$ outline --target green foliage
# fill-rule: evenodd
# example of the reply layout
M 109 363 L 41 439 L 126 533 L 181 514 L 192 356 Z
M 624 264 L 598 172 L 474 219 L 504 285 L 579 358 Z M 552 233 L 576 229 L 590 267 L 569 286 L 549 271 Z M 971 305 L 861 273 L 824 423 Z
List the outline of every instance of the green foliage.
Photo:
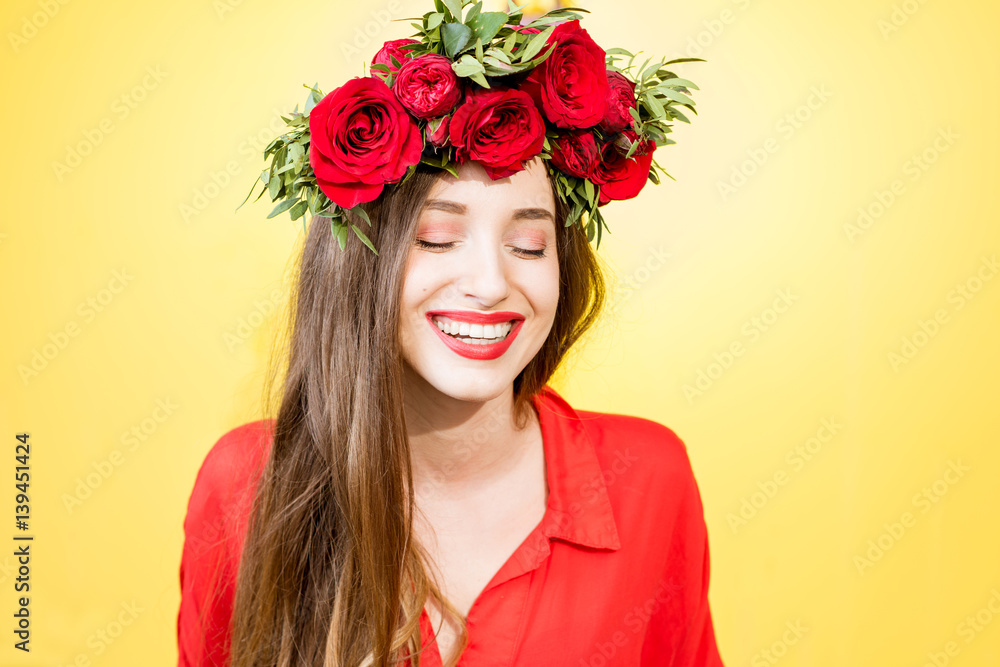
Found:
M 551 56 L 557 45 L 547 43 L 558 22 L 581 19 L 588 10 L 575 7 L 557 8 L 521 27 L 523 13 L 514 0 L 508 0 L 508 11 L 483 11 L 483 0 L 434 0 L 434 9 L 413 20 L 415 43 L 400 47 L 412 57 L 435 53 L 451 59 L 453 72 L 485 89 L 508 78 L 533 70 Z M 343 250 L 350 231 L 375 254 L 379 255 L 360 225 L 373 225 L 361 205 L 347 211 L 333 203 L 319 188 L 309 160 L 309 113 L 324 96 L 316 86 L 305 86 L 310 90 L 302 113 L 297 109 L 282 118 L 288 129 L 268 145 L 263 154 L 269 163 L 243 203 L 261 186 L 257 200 L 266 192 L 275 205 L 268 218 L 288 212 L 292 220 L 301 219 L 305 231 L 307 220 L 318 216 L 330 219 L 331 233 Z M 606 67 L 623 75 L 635 84 L 636 108 L 631 110 L 632 126 L 641 141 L 631 144 L 625 156 L 631 159 L 643 140 L 651 140 L 658 147 L 675 143 L 669 136 L 674 121 L 690 122 L 683 110 L 697 114 L 691 92 L 699 87 L 670 70 L 674 64 L 705 61 L 696 57 L 653 62 L 648 58 L 638 67 L 635 54 L 620 48 L 606 49 Z M 599 206 L 600 187 L 589 180 L 572 177 L 551 166 L 551 142 L 559 133 L 551 127 L 546 136 L 542 153 L 560 195 L 571 209 L 565 225 L 580 224 L 589 239 L 599 245 L 606 224 Z M 453 147 L 437 148 L 426 142 L 420 162 L 458 175 Z M 393 56 L 390 65 L 373 65 L 370 70 L 391 88 L 400 62 Z M 656 170 L 663 172 L 654 159 L 648 177 L 653 184 L 661 182 Z M 410 167 L 399 183 L 406 182 L 416 170 L 416 164 Z M 419 120 L 420 132 L 424 132 L 429 121 Z M 523 28 L 536 28 L 539 34 L 524 32 Z

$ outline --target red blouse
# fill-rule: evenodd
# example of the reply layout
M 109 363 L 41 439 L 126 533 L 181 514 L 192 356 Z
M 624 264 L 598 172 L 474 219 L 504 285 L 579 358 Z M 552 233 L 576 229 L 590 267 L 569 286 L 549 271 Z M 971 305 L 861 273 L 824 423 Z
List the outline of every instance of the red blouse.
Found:
M 721 666 L 707 596 L 709 580 L 709 550 L 701 500 L 684 444 L 670 428 L 640 417 L 575 410 L 548 385 L 533 400 L 541 425 L 549 493 L 543 519 L 494 575 L 472 605 L 466 620 L 470 640 L 459 662 L 460 667 L 512 666 L 531 667 Z M 269 421 L 255 421 L 229 431 L 212 447 L 197 475 L 184 523 L 185 539 L 180 569 L 181 601 L 177 622 L 180 667 L 229 665 L 228 622 L 231 617 L 236 573 L 254 484 L 270 445 Z M 423 667 L 442 667 L 426 610 L 421 617 Z

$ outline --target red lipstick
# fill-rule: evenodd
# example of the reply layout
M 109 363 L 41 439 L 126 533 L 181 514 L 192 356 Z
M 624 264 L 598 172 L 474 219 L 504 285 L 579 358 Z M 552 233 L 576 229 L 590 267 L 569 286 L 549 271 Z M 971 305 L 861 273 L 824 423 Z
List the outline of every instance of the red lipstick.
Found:
M 426 315 L 426 319 L 445 344 L 456 353 L 467 358 L 481 360 L 488 360 L 497 358 L 505 352 L 516 336 L 525 318 L 518 313 L 509 311 L 492 312 L 486 313 L 471 311 L 442 310 L 440 311 L 429 311 Z M 463 341 L 442 331 L 433 320 L 434 315 L 439 315 L 458 321 L 479 324 L 499 324 L 513 321 L 513 325 L 511 330 L 504 340 L 491 344 L 470 344 Z

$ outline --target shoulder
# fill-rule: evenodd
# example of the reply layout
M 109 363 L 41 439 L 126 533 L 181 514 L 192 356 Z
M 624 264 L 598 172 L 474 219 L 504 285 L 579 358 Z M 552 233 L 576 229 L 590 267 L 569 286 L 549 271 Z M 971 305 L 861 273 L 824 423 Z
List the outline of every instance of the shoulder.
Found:
M 233 527 L 233 520 L 239 518 L 249 510 L 249 503 L 270 449 L 272 438 L 273 420 L 259 420 L 241 425 L 230 430 L 220 437 L 209 450 L 199 468 L 188 503 L 187 513 L 184 524 L 185 532 L 213 542 L 226 528 Z
M 550 415 L 558 415 L 560 423 L 572 423 L 578 425 L 565 433 L 576 431 L 587 451 L 592 449 L 600 469 L 598 473 L 612 500 L 639 504 L 646 507 L 672 508 L 676 511 L 696 515 L 701 513 L 701 501 L 686 444 L 673 429 L 655 420 L 639 416 L 575 408 L 547 384 L 539 395 L 540 403 Z

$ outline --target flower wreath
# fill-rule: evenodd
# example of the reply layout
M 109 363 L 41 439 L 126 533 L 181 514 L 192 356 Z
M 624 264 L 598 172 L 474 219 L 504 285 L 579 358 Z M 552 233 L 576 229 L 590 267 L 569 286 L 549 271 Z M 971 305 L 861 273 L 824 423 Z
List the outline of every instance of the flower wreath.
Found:
M 524 169 L 526 161 L 542 156 L 570 213 L 565 225 L 582 224 L 589 241 L 600 241 L 604 219 L 599 208 L 610 201 L 634 198 L 649 180 L 659 185 L 653 153 L 658 146 L 676 143 L 668 137 L 673 119 L 689 123 L 679 106 L 696 113 L 689 91 L 699 87 L 669 71 L 668 65 L 704 60 L 686 57 L 632 68 L 636 56 L 623 49 L 601 49 L 580 25 L 582 8 L 559 8 L 521 26 L 522 10 L 511 0 L 507 12 L 482 12 L 482 0 L 434 0 L 435 8 L 412 25 L 419 31 L 412 37 L 387 41 L 373 59 L 366 77 L 355 77 L 326 96 L 313 85 L 303 110 L 282 117 L 289 129 L 264 149 L 271 166 L 259 178 L 273 202 L 278 202 L 268 219 L 288 210 L 293 220 L 317 215 L 330 218 L 333 235 L 344 250 L 349 228 L 378 256 L 369 238 L 348 218 L 372 224 L 361 204 L 375 200 L 386 186 L 404 183 L 421 162 L 457 174 L 456 164 L 475 159 L 495 181 Z M 617 57 L 630 58 L 622 69 L 615 65 Z

